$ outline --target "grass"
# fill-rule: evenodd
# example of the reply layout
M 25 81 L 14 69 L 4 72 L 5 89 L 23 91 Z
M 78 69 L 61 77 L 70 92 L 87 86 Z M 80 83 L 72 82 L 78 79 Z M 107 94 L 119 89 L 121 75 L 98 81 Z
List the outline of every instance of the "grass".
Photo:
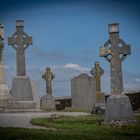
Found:
M 47 130 L 35 129 L 11 128 L 0 128 L 0 139 L 3 140 L 80 140 L 109 140 L 140 140 L 140 115 L 137 115 L 136 118 L 138 121 L 136 126 L 111 127 L 109 125 L 108 127 L 100 125 L 100 120 L 101 120 L 100 116 L 95 116 L 91 115 L 87 116 L 72 117 L 68 116 L 54 116 L 50 118 L 40 118 L 32 119 L 31 122 L 36 125 L 44 126 L 50 129 Z

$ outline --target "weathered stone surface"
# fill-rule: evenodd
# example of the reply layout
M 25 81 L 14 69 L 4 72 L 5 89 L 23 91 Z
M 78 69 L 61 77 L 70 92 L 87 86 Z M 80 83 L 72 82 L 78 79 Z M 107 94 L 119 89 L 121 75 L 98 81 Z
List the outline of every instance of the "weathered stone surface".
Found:
M 14 78 L 12 84 L 11 95 L 13 100 L 16 101 L 31 101 L 33 100 L 33 96 L 31 84 L 30 78 L 25 76 L 18 76 Z
M 79 76 L 75 77 L 71 80 L 71 88 L 72 104 L 72 108 L 84 110 L 90 112 L 91 112 L 96 101 L 96 86 L 95 79 L 92 77 L 90 77 L 86 74 L 80 74 Z
M 119 24 L 117 23 L 113 24 L 109 24 L 109 32 L 110 36 L 109 40 L 105 43 L 103 47 L 100 48 L 100 56 L 105 58 L 110 64 L 111 78 L 111 95 L 107 100 L 106 108 L 105 112 L 105 116 L 104 120 L 105 122 L 110 124 L 112 121 L 114 124 L 114 121 L 125 121 L 129 123 L 132 120 L 134 120 L 134 116 L 130 102 L 129 98 L 126 96 L 122 95 L 123 89 L 122 69 L 122 68 L 121 64 L 128 54 L 129 56 L 130 52 L 131 54 L 130 45 L 126 45 L 124 41 L 119 38 Z
M 8 45 L 10 45 L 16 50 L 17 56 L 17 76 L 26 76 L 26 72 L 25 57 L 25 50 L 29 47 L 27 46 L 32 45 L 32 37 L 30 37 L 24 32 L 23 27 L 24 29 L 23 22 L 25 21 L 21 20 L 17 20 L 16 23 L 16 32 L 11 36 L 13 37 L 9 37 L 8 40 Z
M 119 37 L 119 30 L 114 32 L 113 33 L 114 29 L 120 28 L 119 27 L 119 24 L 109 24 L 109 28 L 110 32 L 109 31 L 110 36 L 109 40 L 106 41 L 103 47 L 100 48 L 100 57 L 104 57 L 110 64 L 111 78 L 111 94 L 122 94 L 123 90 L 123 86 L 122 73 L 122 66 L 121 64 L 122 62 L 126 57 L 128 55 L 131 53 L 130 46 L 130 45 L 125 44 L 125 42 L 121 39 Z M 114 26 L 115 28 L 111 27 Z M 117 25 L 118 27 L 116 27 Z
M 11 96 L 10 96 L 8 88 L 6 83 L 5 74 L 5 69 L 3 55 L 4 41 L 4 28 L 2 24 L 0 24 L 0 109 L 2 109 L 2 110 L 7 107 L 9 99 L 10 100 L 11 100 Z
M 104 70 L 100 67 L 100 63 L 99 62 L 95 62 L 95 67 L 91 69 L 91 73 L 95 79 L 96 81 L 96 103 L 104 103 L 105 102 L 105 98 L 104 93 L 101 92 L 101 77 L 104 73 Z
M 43 75 L 42 73 L 42 78 L 46 80 L 46 95 L 44 95 L 41 99 L 41 108 L 44 109 L 56 109 L 55 100 L 53 96 L 52 95 L 52 86 L 51 82 L 54 77 L 54 75 L 51 71 L 50 67 L 48 67 L 47 66 L 46 71 Z
M 133 112 L 129 99 L 130 98 L 125 95 L 115 95 L 113 96 L 114 95 L 110 96 L 107 100 L 106 108 L 105 112 L 105 116 L 104 121 L 106 122 L 110 121 L 108 122 L 113 121 L 122 121 L 131 120 L 135 120 L 134 117 Z
M 48 68 L 47 66 L 46 71 L 43 75 L 42 73 L 42 78 L 46 80 L 46 94 L 51 94 L 52 96 L 52 86 L 51 82 L 53 78 L 55 78 L 54 74 L 51 72 L 51 68 L 49 66 Z
M 17 111 L 21 111 L 25 109 L 36 109 L 36 102 L 34 101 L 9 101 L 9 105 L 8 109 L 12 109 L 10 110 L 15 109 L 13 110 L 17 109 Z
M 91 69 L 91 73 L 96 80 L 96 92 L 100 93 L 101 91 L 101 77 L 104 73 L 104 70 L 100 67 L 100 63 L 99 62 L 95 62 L 95 67 Z
M 16 23 L 16 32 L 12 35 L 13 36 L 8 38 L 8 45 L 10 45 L 16 50 L 17 56 L 17 76 L 13 78 L 12 85 L 11 93 L 12 99 L 11 103 L 10 101 L 9 104 L 9 108 L 7 109 L 16 109 L 20 111 L 24 110 L 25 109 L 35 109 L 36 107 L 36 103 L 34 100 L 33 91 L 31 83 L 30 78 L 26 76 L 26 71 L 25 54 L 25 50 L 29 47 L 27 46 L 32 45 L 32 37 L 30 37 L 24 32 L 23 28 L 24 28 L 23 24 L 23 20 L 17 20 Z
M 37 102 L 36 103 L 36 108 L 39 109 L 40 109 L 40 97 L 39 90 L 39 86 L 38 82 L 34 81 L 31 81 L 32 88 L 33 94 L 33 101 Z
M 105 94 L 100 92 L 96 92 L 96 103 L 105 103 Z
M 56 109 L 55 102 L 55 100 L 53 96 L 49 94 L 47 94 L 42 97 L 41 98 L 41 108 L 44 109 Z

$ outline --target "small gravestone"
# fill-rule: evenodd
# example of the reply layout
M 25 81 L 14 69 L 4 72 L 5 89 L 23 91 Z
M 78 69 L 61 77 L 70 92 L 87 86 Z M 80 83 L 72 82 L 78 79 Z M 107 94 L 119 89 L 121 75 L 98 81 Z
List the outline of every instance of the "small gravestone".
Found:
M 119 24 L 117 23 L 114 24 L 109 24 L 109 31 L 110 37 L 108 41 L 106 42 L 105 42 L 104 46 L 100 48 L 100 57 L 105 57 L 106 60 L 110 63 L 111 75 L 111 95 L 107 100 L 107 101 L 104 120 L 105 124 L 127 124 L 131 123 L 130 124 L 135 122 L 134 116 L 130 102 L 128 96 L 122 94 L 123 90 L 122 68 L 122 61 L 127 57 L 125 56 L 130 55 L 131 51 L 130 49 L 130 45 L 125 44 L 125 42 L 121 39 L 119 37 Z
M 72 108 L 81 110 L 86 111 L 91 113 L 94 105 L 96 101 L 96 85 L 95 80 L 94 78 L 89 76 L 86 74 L 80 74 L 79 76 L 75 77 L 71 80 L 71 88 L 72 104 Z
M 10 45 L 16 50 L 17 60 L 17 75 L 18 76 L 14 77 L 12 84 L 11 94 L 13 102 L 12 103 L 16 109 L 20 108 L 27 109 L 35 109 L 36 107 L 36 105 L 34 101 L 33 100 L 33 93 L 30 79 L 27 75 L 26 77 L 26 72 L 25 55 L 25 50 L 29 47 L 27 46 L 32 45 L 32 37 L 29 36 L 24 32 L 23 27 L 24 29 L 23 20 L 17 20 L 16 23 L 16 32 L 12 35 L 13 36 L 8 38 L 8 45 Z
M 95 79 L 96 81 L 96 103 L 104 103 L 105 101 L 105 97 L 104 93 L 101 92 L 101 77 L 104 73 L 104 70 L 100 67 L 100 63 L 99 62 L 95 62 L 95 67 L 91 69 L 91 73 Z
M 51 71 L 50 67 L 48 67 L 47 66 L 46 71 L 43 75 L 42 73 L 42 77 L 46 82 L 46 95 L 44 95 L 41 99 L 41 108 L 44 109 L 55 109 L 56 108 L 55 105 L 55 100 L 53 96 L 52 95 L 52 82 L 51 82 L 55 77 L 53 73 Z
M 5 74 L 5 69 L 3 57 L 4 40 L 4 28 L 2 24 L 0 24 L 0 111 L 2 108 L 2 110 L 7 107 L 8 101 L 11 100 L 11 94 L 10 96 L 9 91 L 6 83 Z

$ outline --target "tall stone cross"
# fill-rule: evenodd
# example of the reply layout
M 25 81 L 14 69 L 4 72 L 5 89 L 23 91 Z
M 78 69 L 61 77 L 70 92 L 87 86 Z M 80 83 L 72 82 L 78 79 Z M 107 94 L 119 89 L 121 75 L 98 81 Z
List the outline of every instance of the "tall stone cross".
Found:
M 43 75 L 42 73 L 42 78 L 46 80 L 46 93 L 50 95 L 52 95 L 52 87 L 51 82 L 53 78 L 55 78 L 54 74 L 52 73 L 50 67 L 48 67 L 47 66 L 46 71 Z
M 104 70 L 100 67 L 100 63 L 99 62 L 95 62 L 95 67 L 91 69 L 91 73 L 96 80 L 96 92 L 99 92 L 100 94 L 101 90 L 101 80 L 100 80 L 102 75 L 104 74 Z
M 25 21 L 21 20 L 17 20 L 16 23 L 16 32 L 11 36 L 13 37 L 9 37 L 8 40 L 8 45 L 10 45 L 16 50 L 17 58 L 17 76 L 26 76 L 26 72 L 25 57 L 25 50 L 29 47 L 27 46 L 32 45 L 32 37 L 28 36 L 24 31 L 23 29 L 24 27 L 23 22 Z
M 122 61 L 126 58 L 127 54 L 128 56 L 131 52 L 130 45 L 125 44 L 125 42 L 121 39 L 119 37 L 119 24 L 117 23 L 113 23 L 115 24 L 109 24 L 109 33 L 110 37 L 109 40 L 106 41 L 103 47 L 100 47 L 100 57 L 105 57 L 106 60 L 110 63 L 111 79 L 111 93 L 116 95 L 121 94 L 122 94 L 123 90 L 123 86 L 122 69 L 122 64 L 121 66 Z
M 4 41 L 4 28 L 2 24 L 0 24 L 0 63 L 3 59 L 3 55 Z

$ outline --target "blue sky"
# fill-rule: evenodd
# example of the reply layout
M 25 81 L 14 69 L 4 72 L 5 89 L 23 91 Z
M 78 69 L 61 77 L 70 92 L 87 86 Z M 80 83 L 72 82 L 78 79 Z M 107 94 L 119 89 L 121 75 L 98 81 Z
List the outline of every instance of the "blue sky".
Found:
M 1 0 L 0 11 L 0 22 L 5 26 L 5 51 L 4 49 L 5 65 L 7 66 L 6 73 L 9 88 L 11 88 L 12 77 L 16 75 L 16 57 L 15 51 L 12 47 L 7 45 L 7 37 L 11 36 L 15 31 L 15 21 L 18 19 L 24 19 L 24 29 L 27 34 L 33 37 L 33 45 L 26 50 L 26 55 L 27 73 L 31 78 L 32 80 L 36 80 L 40 85 L 40 93 L 41 95 L 45 93 L 45 81 L 41 78 L 41 74 L 44 70 L 46 66 L 51 66 L 56 78 L 53 81 L 53 94 L 56 96 L 70 96 L 70 79 L 81 73 L 89 73 L 89 71 L 94 65 L 95 61 L 100 61 L 102 68 L 106 71 L 102 78 L 102 92 L 110 92 L 110 75 L 109 77 L 110 68 L 109 63 L 103 58 L 99 58 L 99 47 L 103 45 L 108 38 L 108 24 L 116 22 L 120 23 L 120 36 L 126 43 L 131 45 L 132 54 L 126 58 L 126 59 L 123 63 L 123 68 L 124 90 L 129 91 L 140 90 L 140 48 L 139 44 L 140 36 L 140 5 L 138 0 L 133 1 L 121 0 L 112 1 L 110 0 L 103 1 L 103 0 L 94 1 L 90 0 L 69 0 L 65 1 L 61 0 L 39 0 L 41 1 L 33 0 L 16 1 Z

